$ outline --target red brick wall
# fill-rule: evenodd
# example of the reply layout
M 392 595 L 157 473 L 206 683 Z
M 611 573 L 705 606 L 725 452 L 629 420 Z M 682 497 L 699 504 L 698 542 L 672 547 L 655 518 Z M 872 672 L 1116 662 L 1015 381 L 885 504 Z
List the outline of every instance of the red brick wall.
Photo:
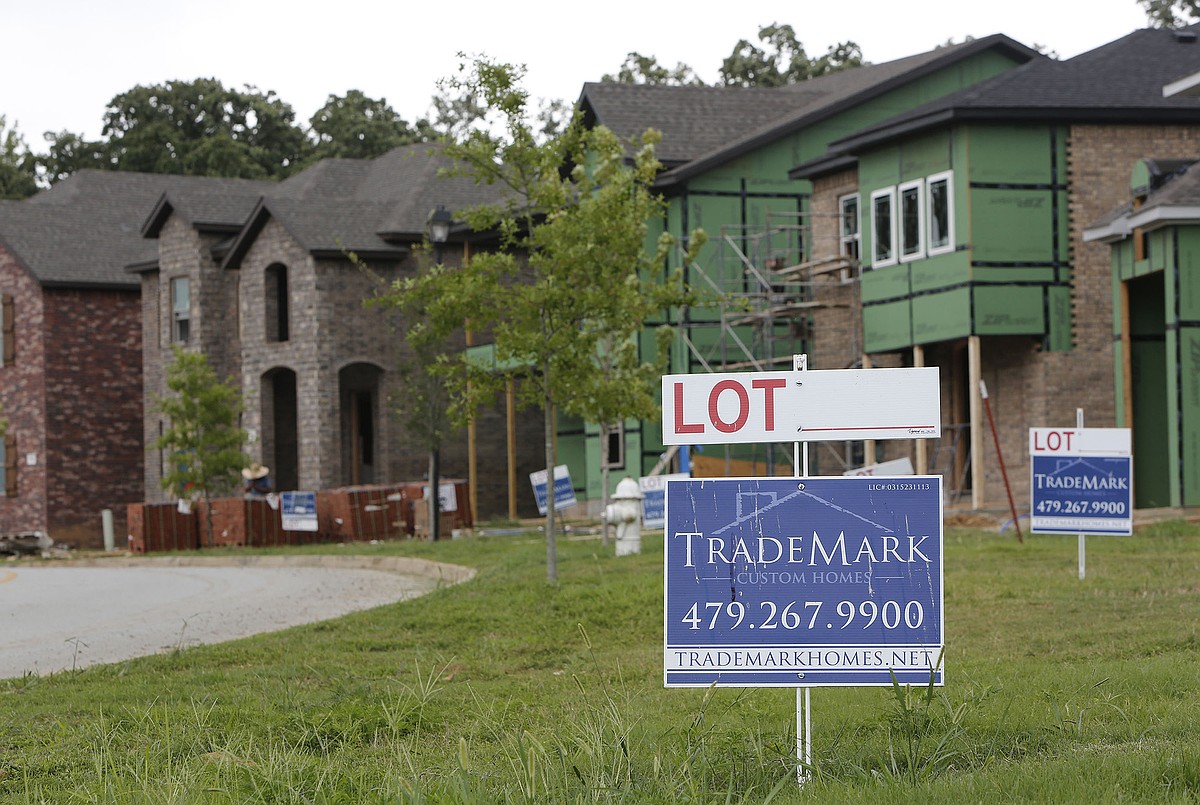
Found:
M 124 538 L 126 505 L 142 500 L 143 465 L 145 458 L 142 429 L 141 326 L 140 292 L 136 287 L 132 290 L 46 290 L 43 295 L 45 312 L 46 354 L 47 468 L 47 518 L 52 538 L 95 547 L 102 545 L 101 509 L 113 509 L 118 535 Z
M 0 484 L 0 533 L 14 533 L 30 531 L 47 531 L 46 475 L 44 435 L 46 429 L 45 390 L 41 368 L 43 361 L 43 303 L 40 285 L 30 276 L 11 253 L 0 242 L 0 293 L 14 296 L 15 338 L 15 359 L 12 364 L 0 368 L 0 413 L 8 422 L 8 431 L 17 440 L 17 497 L 5 497 Z M 27 466 L 26 455 L 35 456 L 35 465 Z

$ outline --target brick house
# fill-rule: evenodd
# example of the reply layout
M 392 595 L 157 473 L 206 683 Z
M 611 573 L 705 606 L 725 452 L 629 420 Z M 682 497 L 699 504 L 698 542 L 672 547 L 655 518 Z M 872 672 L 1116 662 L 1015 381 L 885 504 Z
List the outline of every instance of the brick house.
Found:
M 8 422 L 0 467 L 0 533 L 44 532 L 60 542 L 92 547 L 102 545 L 101 510 L 113 509 L 118 537 L 123 539 L 125 504 L 142 499 L 144 454 L 142 427 L 141 313 L 138 282 L 123 267 L 154 252 L 138 231 L 147 211 L 165 190 L 216 184 L 231 188 L 253 187 L 261 183 L 87 170 L 25 201 L 0 201 L 0 314 L 4 348 L 0 354 L 0 408 Z
M 814 219 L 813 250 L 818 254 L 843 252 L 851 242 L 863 268 L 854 303 L 861 321 L 864 362 L 940 366 L 943 385 L 943 429 L 964 436 L 946 470 L 948 487 L 969 493 L 972 506 L 1004 506 L 1005 494 L 978 384 L 985 380 L 999 431 L 1001 448 L 1017 499 L 1028 499 L 1028 427 L 1074 425 L 1076 408 L 1084 408 L 1087 426 L 1116 426 L 1120 404 L 1114 372 L 1113 283 L 1108 246 L 1085 239 L 1082 232 L 1129 197 L 1129 168 L 1141 158 L 1194 158 L 1200 138 L 1200 101 L 1192 97 L 1164 95 L 1164 86 L 1200 71 L 1197 25 L 1181 31 L 1144 29 L 1066 61 L 1035 60 L 968 89 L 842 136 L 821 157 L 799 164 L 788 175 L 813 182 L 812 206 L 830 214 Z M 826 335 L 839 332 L 842 322 L 817 312 L 813 334 L 814 352 L 835 348 Z
M 427 453 L 388 413 L 406 389 L 396 363 L 402 356 L 402 323 L 385 310 L 363 305 L 381 286 L 416 269 L 430 211 L 441 205 L 451 211 L 482 200 L 489 191 L 468 179 L 438 177 L 438 170 L 448 164 L 436 145 L 403 146 L 373 160 L 327 159 L 269 188 L 170 187 L 147 211 L 142 232 L 153 254 L 128 269 L 141 279 L 144 391 L 147 400 L 165 394 L 164 373 L 174 346 L 205 352 L 219 377 L 231 378 L 244 397 L 242 426 L 251 434 L 250 456 L 271 467 L 276 489 L 307 489 L 420 480 L 427 471 Z M 504 514 L 509 486 L 501 467 L 506 451 L 516 452 L 516 478 L 540 468 L 539 417 L 521 417 L 515 445 L 506 445 L 503 411 L 488 410 L 477 413 L 477 451 L 489 468 L 476 479 L 478 514 Z M 465 478 L 469 475 L 467 440 L 455 436 L 442 449 L 442 476 Z M 457 228 L 440 255 L 451 266 L 488 242 Z M 145 463 L 142 492 L 148 500 L 162 500 L 163 455 L 155 451 Z M 142 418 L 143 440 L 151 445 L 164 427 L 159 414 L 148 406 Z M 520 514 L 536 513 L 532 495 L 520 495 Z M 347 257 L 352 251 L 370 265 L 369 274 Z

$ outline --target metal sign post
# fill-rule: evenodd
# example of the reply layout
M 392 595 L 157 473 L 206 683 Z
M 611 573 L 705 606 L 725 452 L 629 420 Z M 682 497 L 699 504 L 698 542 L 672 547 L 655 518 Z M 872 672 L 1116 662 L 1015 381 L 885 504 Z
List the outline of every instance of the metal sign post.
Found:
M 1084 581 L 1086 574 L 1086 537 L 1084 533 L 1080 532 L 1077 537 L 1078 541 L 1078 578 Z M 1081 431 L 1084 427 L 1084 414 L 1082 408 L 1077 408 L 1076 427 Z
M 797 771 L 797 782 L 801 787 L 811 779 L 812 757 L 811 722 L 811 687 L 799 685 L 796 689 Z M 794 454 L 793 465 L 796 477 L 805 478 L 809 475 L 808 458 L 808 445 L 806 441 L 796 441 L 794 445 Z M 806 354 L 793 355 L 793 371 L 806 372 L 808 368 Z

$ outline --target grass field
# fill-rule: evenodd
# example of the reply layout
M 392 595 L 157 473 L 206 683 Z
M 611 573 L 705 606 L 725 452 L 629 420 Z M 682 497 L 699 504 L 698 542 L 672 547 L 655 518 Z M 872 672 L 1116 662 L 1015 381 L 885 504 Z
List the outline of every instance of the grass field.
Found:
M 476 567 L 475 580 L 416 600 L 280 633 L 68 673 L 0 681 L 0 802 L 32 803 L 733 802 L 1200 802 L 1200 528 L 1177 522 L 1146 527 L 1131 538 L 1089 538 L 1087 579 L 1078 580 L 1075 537 L 1001 537 L 993 531 L 948 528 L 945 541 L 946 685 L 940 689 L 822 688 L 812 693 L 814 777 L 801 789 L 795 781 L 795 693 L 776 689 L 664 689 L 662 685 L 662 537 L 646 536 L 641 556 L 614 558 L 594 539 L 559 541 L 559 585 L 545 584 L 544 545 L 535 535 L 322 549 L 410 555 Z

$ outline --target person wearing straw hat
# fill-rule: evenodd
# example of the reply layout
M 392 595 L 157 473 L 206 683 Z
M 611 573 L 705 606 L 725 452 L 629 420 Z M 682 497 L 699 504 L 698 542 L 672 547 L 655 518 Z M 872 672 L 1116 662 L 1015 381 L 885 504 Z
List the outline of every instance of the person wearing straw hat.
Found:
M 272 485 L 269 476 L 269 468 L 257 462 L 252 462 L 250 466 L 240 471 L 245 480 L 244 492 L 247 497 L 266 497 L 272 490 Z

